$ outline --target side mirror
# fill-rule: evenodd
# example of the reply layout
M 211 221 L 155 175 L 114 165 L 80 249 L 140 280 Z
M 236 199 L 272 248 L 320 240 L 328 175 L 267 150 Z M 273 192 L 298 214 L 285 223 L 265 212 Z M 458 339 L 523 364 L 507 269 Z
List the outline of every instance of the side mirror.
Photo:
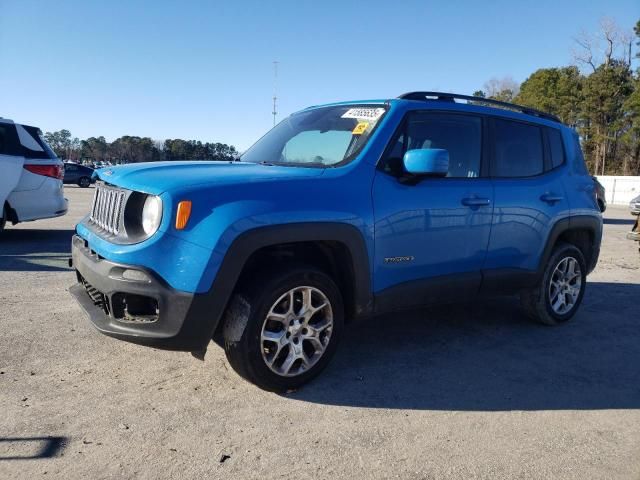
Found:
M 447 175 L 449 168 L 449 154 L 447 150 L 443 149 L 414 149 L 406 152 L 403 158 L 403 162 L 405 170 L 412 175 L 425 176 L 432 176 L 443 177 Z

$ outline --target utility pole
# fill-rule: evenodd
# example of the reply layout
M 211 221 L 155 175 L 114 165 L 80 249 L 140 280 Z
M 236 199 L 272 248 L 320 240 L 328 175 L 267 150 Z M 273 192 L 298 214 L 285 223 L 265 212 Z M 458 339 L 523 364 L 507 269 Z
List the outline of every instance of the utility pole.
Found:
M 277 71 L 279 62 L 277 61 L 273 61 L 274 71 L 273 97 L 273 112 L 272 110 L 273 118 L 273 126 L 277 125 L 276 124 L 277 106 Z

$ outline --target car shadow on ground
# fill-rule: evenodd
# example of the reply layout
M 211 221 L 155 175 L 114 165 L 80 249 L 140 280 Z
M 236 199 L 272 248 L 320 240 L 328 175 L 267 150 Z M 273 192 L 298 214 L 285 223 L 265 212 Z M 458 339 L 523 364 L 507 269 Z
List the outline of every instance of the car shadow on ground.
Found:
M 44 437 L 0 437 L 0 461 L 17 460 L 30 460 L 50 458 L 58 455 L 64 447 L 65 442 L 69 440 L 65 437 L 53 436 L 48 436 Z
M 557 327 L 548 327 L 529 322 L 519 310 L 517 299 L 506 298 L 408 313 L 397 313 L 348 325 L 336 357 L 329 367 L 315 382 L 286 396 L 302 401 L 353 407 L 433 410 L 488 411 L 531 410 L 640 409 L 640 331 L 637 305 L 640 298 L 640 284 L 589 283 L 582 308 L 571 322 Z
M 60 271 L 69 270 L 68 261 L 71 248 L 71 238 L 75 231 L 70 229 L 60 230 L 30 229 L 13 229 L 9 226 L 0 236 L 0 271 Z
M 612 218 L 605 218 L 603 219 L 603 223 L 609 225 L 633 225 L 635 222 L 635 217 L 632 217 L 628 219 Z

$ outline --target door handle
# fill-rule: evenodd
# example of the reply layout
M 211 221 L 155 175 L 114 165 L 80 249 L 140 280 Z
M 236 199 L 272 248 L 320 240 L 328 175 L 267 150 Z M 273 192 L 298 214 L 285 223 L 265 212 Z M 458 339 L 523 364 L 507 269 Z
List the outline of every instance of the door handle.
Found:
M 565 198 L 562 196 L 551 193 L 545 193 L 540 197 L 540 201 L 541 200 L 552 205 L 553 204 L 557 202 L 561 201 Z
M 462 199 L 462 204 L 466 206 L 472 207 L 487 206 L 490 204 L 490 199 L 486 198 L 478 197 L 468 197 Z

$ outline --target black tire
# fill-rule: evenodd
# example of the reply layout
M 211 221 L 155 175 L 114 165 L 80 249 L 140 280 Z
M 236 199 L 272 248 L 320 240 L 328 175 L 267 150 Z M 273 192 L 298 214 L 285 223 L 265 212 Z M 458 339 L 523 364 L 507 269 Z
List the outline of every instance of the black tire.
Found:
M 266 390 L 279 392 L 298 388 L 318 375 L 326 366 L 334 354 L 341 336 L 344 322 L 344 310 L 342 297 L 338 288 L 332 279 L 323 272 L 312 267 L 296 266 L 283 268 L 277 273 L 257 275 L 234 295 L 225 313 L 223 327 L 224 347 L 227 358 L 234 370 L 245 379 Z M 318 311 L 324 316 L 332 316 L 333 323 L 323 352 L 312 366 L 294 376 L 282 376 L 271 369 L 263 357 L 269 349 L 264 347 L 261 337 L 263 327 L 266 323 L 267 315 L 278 301 L 290 291 L 301 287 L 311 287 L 318 294 L 322 294 L 329 304 L 329 310 Z M 292 344 L 277 350 L 282 354 L 290 352 L 284 348 L 294 349 Z M 289 328 L 283 323 L 282 330 L 290 338 Z M 306 342 L 303 338 L 295 348 L 302 349 Z M 297 368 L 302 368 L 299 363 Z
M 0 213 L 2 213 L 2 217 L 0 217 L 0 234 L 4 231 L 6 224 L 6 220 L 8 215 L 6 206 L 5 205 L 2 209 L 2 210 Z
M 91 181 L 89 177 L 81 177 L 78 181 L 78 183 L 79 187 L 83 188 L 87 188 L 91 185 Z
M 573 245 L 561 242 L 554 249 L 548 261 L 541 279 L 536 287 L 521 292 L 520 299 L 523 310 L 530 319 L 543 324 L 552 326 L 564 323 L 571 319 L 577 311 L 581 303 L 586 285 L 586 264 L 582 252 Z M 579 292 L 571 308 L 567 312 L 559 313 L 552 307 L 551 297 L 553 296 L 551 288 L 552 277 L 556 269 L 565 259 L 575 259 L 580 270 L 580 283 Z

